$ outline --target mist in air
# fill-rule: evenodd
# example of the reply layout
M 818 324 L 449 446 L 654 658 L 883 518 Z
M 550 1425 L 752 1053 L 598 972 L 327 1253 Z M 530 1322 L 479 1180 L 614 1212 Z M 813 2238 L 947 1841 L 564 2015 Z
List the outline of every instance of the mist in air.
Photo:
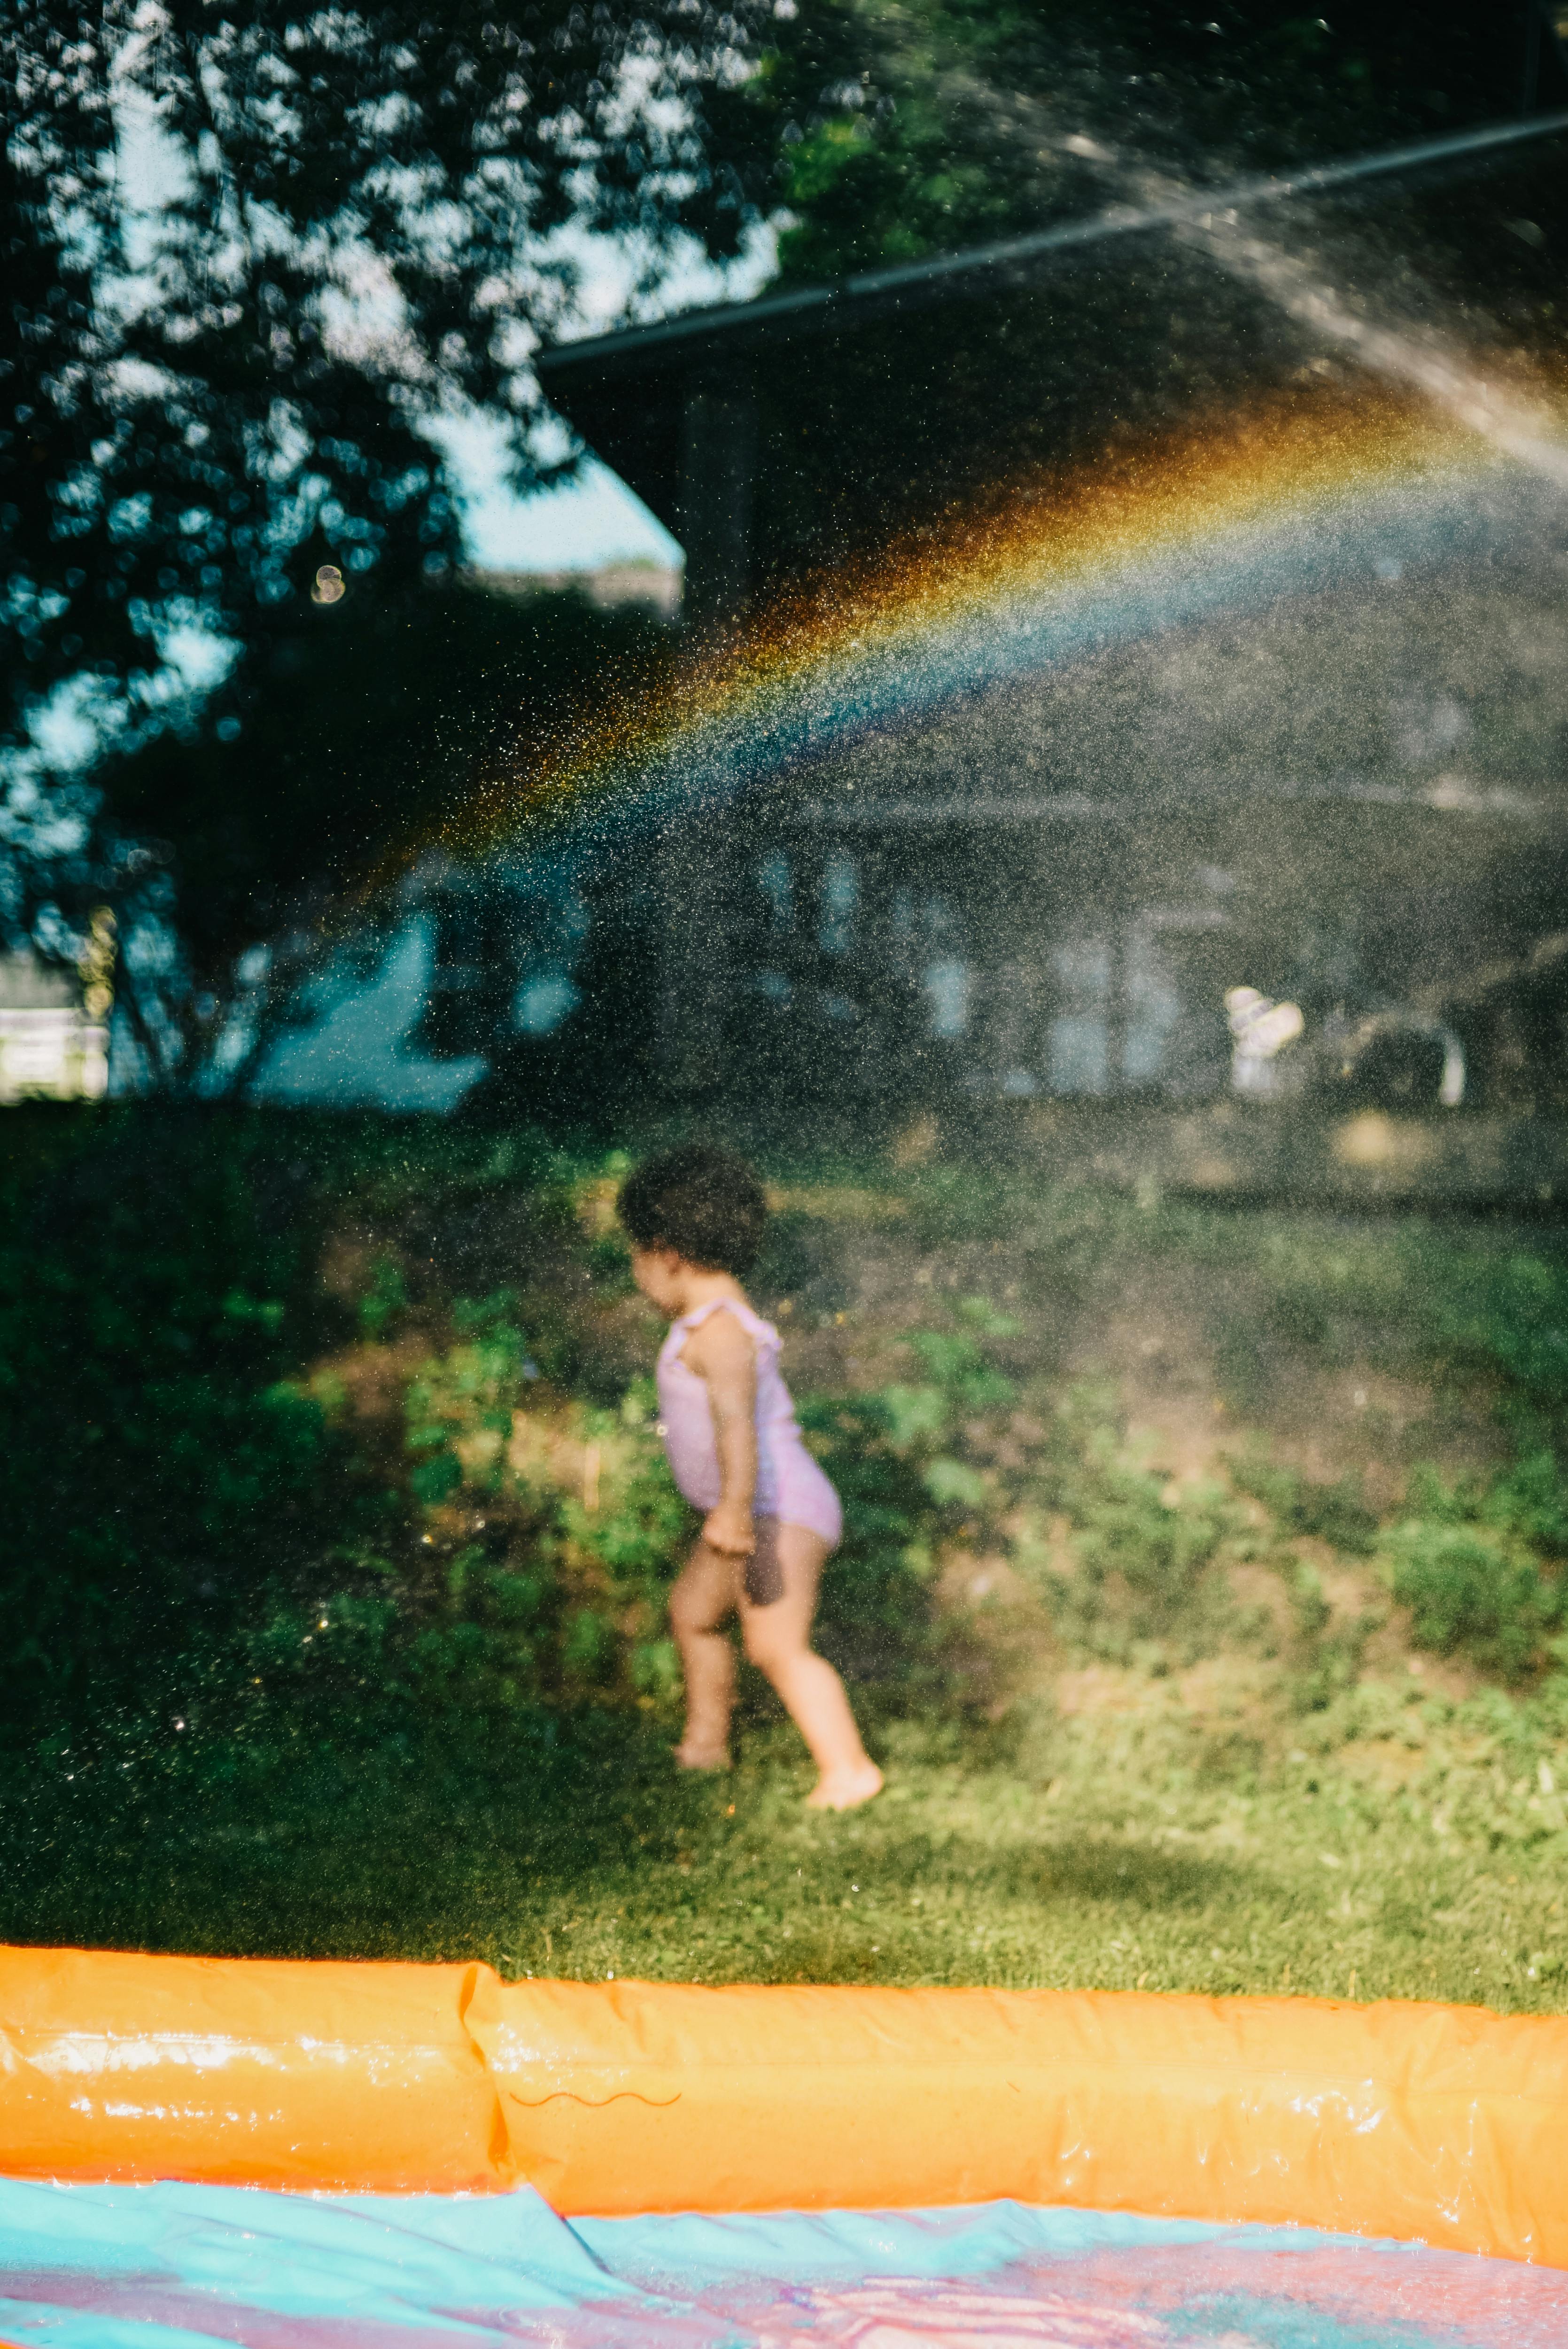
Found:
M 225 16 L 33 12 L 15 38 L 0 211 L 20 290 L 0 331 L 0 624 L 10 697 L 0 775 L 0 1401 L 9 1640 L 0 1656 L 0 1974 L 18 1984 L 15 2158 L 0 2128 L 0 2292 L 63 2325 L 315 2339 L 322 2319 L 511 2340 L 1078 2341 L 1556 2342 L 1568 2223 L 1537 2136 L 1563 2062 L 1568 1839 L 1568 75 L 1553 12 L 1367 0 L 1341 23 L 1253 0 L 1182 10 L 808 0 L 442 17 Z M 456 452 L 483 445 L 509 502 L 475 518 Z M 605 486 L 643 517 L 645 555 L 605 544 Z

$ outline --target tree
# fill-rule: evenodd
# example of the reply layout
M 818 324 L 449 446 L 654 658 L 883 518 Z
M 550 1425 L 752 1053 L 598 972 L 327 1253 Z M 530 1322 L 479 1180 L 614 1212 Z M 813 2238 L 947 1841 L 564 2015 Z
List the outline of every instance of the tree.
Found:
M 1274 0 L 1210 0 L 1216 15 L 1135 0 L 665 0 L 634 16 L 624 0 L 532 0 L 511 11 L 456 0 L 438 17 L 404 0 L 331 12 L 276 0 L 10 0 L 0 28 L 0 630 L 8 695 L 0 727 L 13 786 L 0 825 L 13 853 L 7 924 L 49 923 L 63 952 L 102 899 L 152 918 L 176 976 L 147 1049 L 191 1072 L 211 1027 L 193 1008 L 224 995 L 242 951 L 367 859 L 449 776 L 495 689 L 546 689 L 528 645 L 472 668 L 493 622 L 449 595 L 459 542 L 451 481 L 422 424 L 444 402 L 486 407 L 509 418 L 520 485 L 552 471 L 528 352 L 565 318 L 583 230 L 614 235 L 638 253 L 649 285 L 683 238 L 721 259 L 782 203 L 784 276 L 820 278 L 1033 228 L 1123 194 L 1122 166 L 1200 180 L 1451 127 L 1519 104 L 1526 7 L 1511 31 L 1461 0 L 1367 0 L 1334 25 Z M 102 754 L 86 783 L 30 734 L 46 709 L 95 725 Z M 169 195 L 155 232 L 124 194 L 128 129 L 162 154 Z M 1540 311 L 1554 298 L 1549 237 L 1504 250 Z M 440 746 L 437 646 L 461 644 L 450 685 L 465 698 Z M 228 674 L 192 684 L 174 655 L 222 647 Z M 409 715 L 402 757 L 366 714 L 397 707 Z M 1459 274 L 1495 288 L 1497 255 L 1476 249 Z M 1537 101 L 1564 96 L 1546 49 Z
M 1099 207 L 1113 192 L 1103 167 L 1108 155 L 1199 181 L 1365 150 L 1515 114 L 1522 102 L 1563 105 L 1568 90 L 1555 47 L 1540 38 L 1536 0 L 1486 11 L 1465 0 L 1365 0 L 1321 17 L 1283 0 L 1204 0 L 1201 6 L 1125 0 L 1112 9 L 1076 0 L 806 0 L 778 34 L 768 68 L 747 95 L 778 122 L 784 160 L 779 192 L 795 221 L 779 247 L 784 278 L 810 282 L 1039 228 L 1059 215 Z
M 116 845 L 129 819 L 188 854 L 207 830 L 231 826 L 242 760 L 208 760 L 193 798 L 191 747 L 234 744 L 280 691 L 312 605 L 369 598 L 406 626 L 407 597 L 449 577 L 460 549 L 451 482 L 421 424 L 439 406 L 480 405 L 510 418 L 519 484 L 547 476 L 528 350 L 562 316 L 577 267 L 567 227 L 631 239 L 653 275 L 681 238 L 720 258 L 737 252 L 766 177 L 727 160 L 705 108 L 740 67 L 757 0 L 721 15 L 705 0 L 659 0 L 649 9 L 539 0 L 510 13 L 462 0 L 433 16 L 404 0 L 327 12 L 288 1 L 11 0 L 0 38 L 0 226 L 8 264 L 0 330 L 0 637 L 7 685 L 0 742 L 9 747 L 33 855 L 11 909 L 15 923 L 48 899 L 149 885 L 148 851 Z M 106 745 L 94 833 L 31 739 L 42 711 L 65 694 Z M 207 986 L 288 890 L 315 878 L 304 837 L 259 874 L 249 916 L 235 905 L 195 979 Z M 123 190 L 128 132 L 159 154 L 169 192 L 159 222 L 136 218 Z M 183 643 L 232 662 L 221 693 L 190 688 L 174 657 Z
M 350 593 L 331 605 L 294 599 L 237 672 L 218 688 L 200 727 L 170 727 L 130 755 L 110 761 L 105 781 L 118 823 L 160 859 L 153 874 L 177 873 L 183 986 L 160 991 L 181 1027 L 177 1058 L 194 1080 L 219 1036 L 237 958 L 264 944 L 280 976 L 296 952 L 315 952 L 317 925 L 348 891 L 443 838 L 460 854 L 492 844 L 451 819 L 470 795 L 476 775 L 528 757 L 589 711 L 656 689 L 674 656 L 668 630 L 655 616 L 634 608 L 603 611 L 571 593 L 514 596 L 450 575 L 409 583 L 400 594 Z
M 115 337 L 105 330 L 94 292 L 94 266 L 113 256 L 113 221 L 102 199 L 115 132 L 108 98 L 109 67 L 98 10 L 16 0 L 0 24 L 0 90 L 7 119 L 0 143 L 0 255 L 5 260 L 0 316 L 0 630 L 13 721 L 72 673 L 124 674 L 140 655 L 126 605 L 99 574 L 103 516 L 92 508 L 97 457 L 117 428 L 110 404 Z M 0 919 L 25 927 L 40 872 L 80 863 L 90 804 L 79 792 L 44 792 L 24 761 L 0 802 Z

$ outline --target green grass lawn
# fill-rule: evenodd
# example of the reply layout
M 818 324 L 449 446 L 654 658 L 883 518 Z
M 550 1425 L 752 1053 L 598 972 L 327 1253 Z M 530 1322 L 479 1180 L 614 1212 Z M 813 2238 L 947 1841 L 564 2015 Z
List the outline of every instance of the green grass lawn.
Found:
M 1545 1229 L 1130 1203 L 992 1167 L 772 1162 L 781 1214 L 758 1291 L 788 1335 L 787 1367 L 849 1499 L 852 1535 L 826 1597 L 823 1639 L 847 1667 L 889 1790 L 850 1818 L 808 1813 L 806 1757 L 764 1688 L 748 1677 L 733 1774 L 684 1778 L 667 1757 L 679 1716 L 661 1599 L 687 1528 L 662 1478 L 641 1379 L 655 1339 L 605 1220 L 613 1163 L 445 1132 L 316 1133 L 254 1122 L 192 1130 L 202 1164 L 229 1153 L 190 1242 L 147 1233 L 170 1175 L 119 1180 L 90 1228 L 49 1220 L 64 1183 L 104 1185 L 103 1142 L 21 1174 L 9 1359 L 34 1366 L 8 1386 L 12 1621 L 50 1627 L 7 1680 L 0 1758 L 9 1816 L 0 1931 L 16 1940 L 276 1955 L 485 1958 L 509 1975 L 1082 1986 L 1436 1998 L 1526 2012 L 1568 2007 L 1568 1674 L 1560 1610 L 1565 1254 Z
M 1123 1714 L 1090 1724 L 1046 1715 L 981 1734 L 895 1721 L 876 1740 L 891 1774 L 886 1796 L 860 1815 L 825 1819 L 800 1803 L 811 1776 L 785 1727 L 758 1723 L 727 1776 L 678 1780 L 654 1741 L 588 1735 L 544 1757 L 527 1749 L 361 1760 L 304 1755 L 242 1788 L 201 1786 L 198 1774 L 166 1770 L 109 1822 L 55 1806 L 34 1825 L 30 1898 L 10 1905 L 6 1929 L 21 1938 L 222 1953 L 486 1959 L 504 1973 L 696 1981 L 975 1983 L 1442 1999 L 1521 2012 L 1560 2010 L 1568 1982 L 1561 1814 L 1518 1810 L 1513 1833 L 1495 1839 L 1491 1775 L 1464 1728 L 1429 1726 L 1428 1774 L 1391 1802 L 1346 1765 L 1354 1749 L 1316 1755 L 1261 1775 L 1219 1768 L 1180 1717 Z M 1470 1804 L 1476 1817 L 1456 1827 L 1442 1814 Z

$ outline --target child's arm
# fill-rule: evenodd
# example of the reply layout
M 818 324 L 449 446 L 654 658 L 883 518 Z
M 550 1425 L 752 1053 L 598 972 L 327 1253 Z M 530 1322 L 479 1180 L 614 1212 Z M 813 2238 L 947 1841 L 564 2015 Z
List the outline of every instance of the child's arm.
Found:
M 756 1351 L 753 1339 L 731 1313 L 719 1309 L 686 1338 L 682 1359 L 707 1383 L 721 1478 L 721 1498 L 704 1522 L 703 1537 L 712 1549 L 732 1555 L 748 1555 L 756 1547 L 752 1512 L 757 1475 L 756 1398 Z

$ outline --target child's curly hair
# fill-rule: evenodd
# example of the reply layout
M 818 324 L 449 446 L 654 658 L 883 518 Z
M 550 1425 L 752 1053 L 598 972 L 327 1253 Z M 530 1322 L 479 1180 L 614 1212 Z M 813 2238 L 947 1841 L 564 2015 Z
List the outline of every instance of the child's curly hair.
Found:
M 617 1203 L 618 1216 L 633 1243 L 641 1247 L 667 1247 L 695 1267 L 742 1276 L 753 1266 L 760 1248 L 768 1215 L 764 1192 L 754 1171 L 736 1154 L 714 1145 L 693 1142 L 661 1154 L 635 1169 L 621 1187 Z

